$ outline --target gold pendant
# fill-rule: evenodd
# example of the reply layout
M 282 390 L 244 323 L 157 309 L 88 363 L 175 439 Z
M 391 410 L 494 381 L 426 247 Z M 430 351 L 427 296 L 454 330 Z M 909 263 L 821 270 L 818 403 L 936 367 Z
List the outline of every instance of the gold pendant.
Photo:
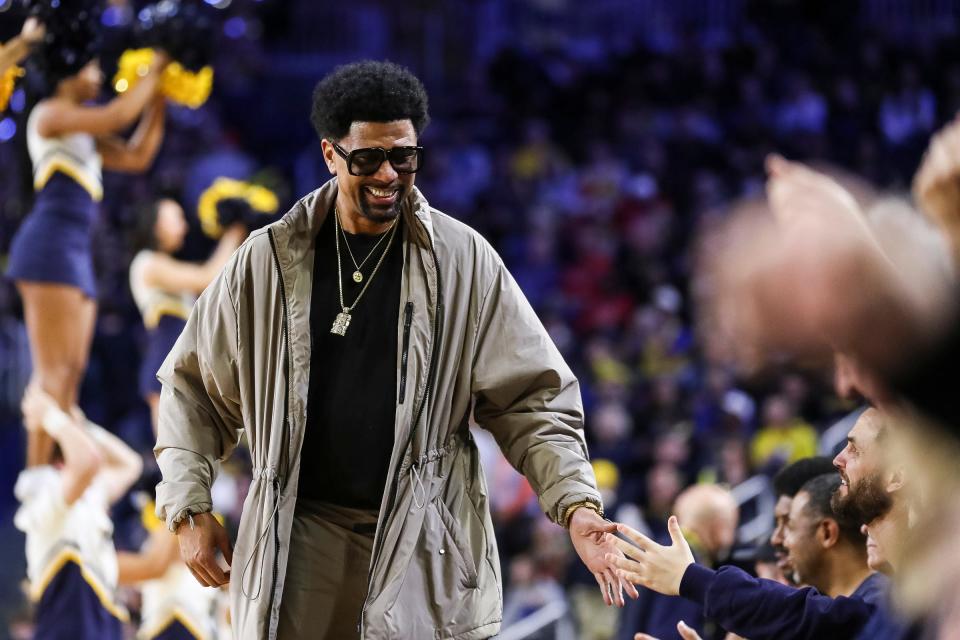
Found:
M 350 314 L 345 311 L 338 314 L 332 327 L 330 332 L 340 336 L 344 336 L 350 324 L 351 320 Z
M 352 276 L 355 283 L 359 283 L 363 281 L 363 276 L 361 272 L 358 270 L 354 272 Z

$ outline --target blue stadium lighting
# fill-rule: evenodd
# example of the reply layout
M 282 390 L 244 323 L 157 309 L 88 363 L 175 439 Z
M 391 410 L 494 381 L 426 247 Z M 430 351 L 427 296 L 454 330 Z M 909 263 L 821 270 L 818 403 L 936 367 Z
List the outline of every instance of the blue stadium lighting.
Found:
M 25 91 L 21 88 L 17 88 L 11 97 L 9 105 L 10 108 L 13 112 L 18 113 L 22 112 L 26 105 L 26 100 Z
M 126 22 L 123 9 L 121 7 L 113 5 L 104 10 L 101 20 L 103 25 L 107 27 L 114 27 L 123 25 Z
M 0 142 L 5 142 L 11 140 L 14 136 L 16 132 L 16 124 L 12 118 L 8 117 L 0 121 Z
M 247 32 L 247 25 L 245 20 L 240 17 L 233 17 L 226 21 L 223 28 L 226 35 L 231 38 L 238 39 L 244 36 Z

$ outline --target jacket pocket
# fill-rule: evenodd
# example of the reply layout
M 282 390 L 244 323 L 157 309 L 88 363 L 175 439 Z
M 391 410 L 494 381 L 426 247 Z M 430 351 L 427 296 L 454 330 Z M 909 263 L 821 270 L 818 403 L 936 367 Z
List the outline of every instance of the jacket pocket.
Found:
M 414 303 L 411 301 L 406 303 L 404 313 L 404 318 L 402 346 L 401 365 L 398 398 L 398 403 L 403 405 L 405 398 L 405 394 L 407 379 L 407 369 L 409 350 L 410 333 Z
M 432 503 L 438 512 L 439 518 L 444 530 L 450 552 L 455 554 L 455 559 L 463 570 L 464 576 L 463 587 L 474 589 L 478 587 L 478 580 L 477 569 L 471 551 L 463 542 L 461 538 L 459 525 L 442 499 L 438 497 Z M 447 549 L 441 549 L 440 554 L 446 553 Z

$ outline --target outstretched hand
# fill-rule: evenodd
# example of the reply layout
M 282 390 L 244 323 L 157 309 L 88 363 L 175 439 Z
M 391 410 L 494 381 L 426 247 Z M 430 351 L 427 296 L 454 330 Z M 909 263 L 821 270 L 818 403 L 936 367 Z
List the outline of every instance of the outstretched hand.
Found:
M 617 568 L 617 573 L 621 580 L 626 580 L 633 584 L 639 584 L 665 595 L 679 596 L 680 584 L 687 567 L 695 562 L 689 546 L 682 533 L 676 516 L 671 516 L 668 521 L 668 529 L 672 542 L 672 546 L 662 546 L 627 525 L 617 524 L 617 531 L 625 536 L 629 542 L 620 538 L 614 538 L 616 546 L 622 555 L 609 554 L 606 559 Z
M 624 558 L 615 545 L 617 524 L 605 520 L 592 510 L 587 508 L 579 508 L 570 516 L 569 531 L 572 543 L 581 560 L 594 576 L 601 590 L 606 606 L 615 605 L 621 607 L 625 604 L 623 593 L 624 589 L 632 598 L 637 599 L 639 594 L 633 585 L 617 576 L 616 565 L 611 562 L 610 558 Z

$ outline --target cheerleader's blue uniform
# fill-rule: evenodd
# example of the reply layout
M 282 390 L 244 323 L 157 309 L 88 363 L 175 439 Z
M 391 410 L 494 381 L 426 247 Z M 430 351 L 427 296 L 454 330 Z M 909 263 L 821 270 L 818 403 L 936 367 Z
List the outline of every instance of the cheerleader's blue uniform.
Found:
M 93 267 L 92 248 L 92 230 L 103 194 L 102 179 L 102 161 L 92 134 L 78 133 L 52 138 L 41 137 L 37 131 L 34 110 L 27 122 L 27 142 L 33 169 L 34 187 L 36 194 L 34 207 L 16 233 L 11 244 L 7 276 L 14 281 L 57 283 L 75 287 L 91 298 L 96 298 L 96 280 Z
M 139 390 L 143 398 L 161 391 L 161 385 L 155 375 L 185 326 L 188 317 L 195 300 L 193 296 L 182 292 L 178 293 L 164 291 L 146 284 L 143 272 L 148 262 L 154 255 L 154 251 L 142 250 L 135 256 L 130 268 L 130 287 L 147 331 L 147 343 L 140 369 L 139 380 Z

